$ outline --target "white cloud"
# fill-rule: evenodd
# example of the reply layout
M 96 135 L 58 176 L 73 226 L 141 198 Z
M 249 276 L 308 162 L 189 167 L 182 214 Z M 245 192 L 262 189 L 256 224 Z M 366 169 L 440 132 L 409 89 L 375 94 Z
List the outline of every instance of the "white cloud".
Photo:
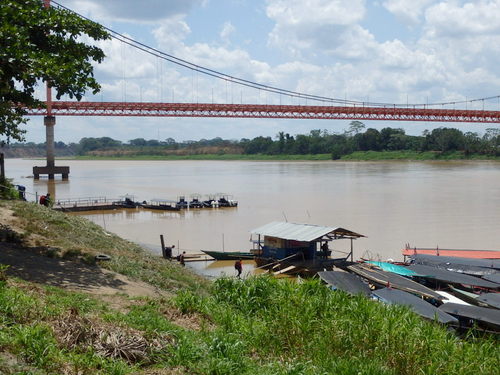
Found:
M 168 52 L 182 47 L 184 39 L 188 36 L 191 31 L 190 28 L 184 19 L 184 16 L 177 15 L 167 19 L 163 20 L 158 27 L 153 30 L 152 33 L 157 41 L 159 46 L 166 52 Z
M 98 18 L 113 19 L 124 21 L 139 22 L 155 22 L 172 16 L 186 13 L 193 7 L 205 3 L 201 0 L 171 0 L 167 1 L 163 0 L 76 0 L 55 0 L 59 3 L 81 13 L 90 14 Z
M 425 16 L 427 33 L 435 37 L 447 37 L 462 38 L 471 35 L 498 35 L 500 32 L 500 0 L 487 1 L 485 0 L 466 3 L 461 6 L 453 1 L 442 2 L 434 6 L 427 9 Z
M 431 4 L 436 2 L 438 0 L 417 0 L 419 1 L 411 0 L 387 0 L 383 2 L 383 6 L 401 20 L 405 23 L 415 24 L 419 23 L 424 12 L 427 7 Z
M 269 44 L 274 47 L 286 49 L 295 56 L 300 56 L 304 51 L 314 49 L 330 51 L 335 50 L 342 44 L 344 36 L 350 32 L 352 27 L 362 20 L 366 12 L 363 0 L 342 1 L 338 0 L 313 0 L 305 2 L 300 0 L 267 0 L 267 16 L 275 22 L 275 26 L 269 36 Z
M 230 43 L 230 35 L 234 33 L 235 29 L 231 22 L 227 21 L 226 21 L 223 26 L 221 31 L 220 34 L 221 39 L 223 40 L 226 45 Z

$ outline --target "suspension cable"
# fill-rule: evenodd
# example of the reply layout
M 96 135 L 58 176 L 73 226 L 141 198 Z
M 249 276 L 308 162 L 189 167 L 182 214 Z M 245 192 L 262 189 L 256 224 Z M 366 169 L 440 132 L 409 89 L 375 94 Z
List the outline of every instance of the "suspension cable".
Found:
M 121 42 L 151 55 L 170 62 L 179 66 L 231 83 L 276 94 L 319 102 L 367 106 L 390 107 L 423 107 L 453 105 L 498 99 L 500 100 L 500 95 L 466 100 L 418 104 L 399 104 L 379 102 L 360 101 L 334 98 L 304 93 L 280 88 L 255 82 L 234 76 L 218 71 L 196 64 L 159 50 L 113 30 L 110 28 L 96 22 L 53 0 L 51 1 L 60 8 L 75 14 L 84 19 L 98 24 L 110 33 L 111 37 Z

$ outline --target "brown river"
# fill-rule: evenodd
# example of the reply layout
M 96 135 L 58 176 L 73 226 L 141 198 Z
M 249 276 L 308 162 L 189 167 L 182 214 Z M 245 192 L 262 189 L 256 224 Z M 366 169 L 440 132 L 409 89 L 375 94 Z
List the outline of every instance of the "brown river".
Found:
M 35 194 L 45 194 L 48 190 L 59 200 L 73 198 L 96 197 L 116 198 L 131 194 L 139 201 L 158 198 L 175 200 L 181 195 L 185 196 L 224 193 L 231 195 L 240 204 L 235 208 L 193 209 L 177 212 L 151 211 L 143 209 L 130 209 L 89 212 L 82 215 L 108 230 L 145 247 L 156 253 L 160 253 L 160 234 L 164 235 L 167 243 L 190 253 L 200 253 L 200 249 L 217 250 L 247 250 L 251 248 L 250 231 L 272 221 L 287 221 L 345 228 L 367 236 L 354 242 L 354 257 L 402 260 L 401 250 L 406 243 L 419 247 L 430 247 L 472 249 L 500 249 L 500 162 L 274 162 L 226 161 L 57 161 L 56 165 L 69 165 L 71 169 L 69 181 L 41 179 L 35 182 L 32 177 L 32 166 L 46 164 L 40 160 L 6 159 L 5 164 L 6 174 L 14 183 L 26 186 L 28 200 L 35 200 Z M 220 269 L 212 262 L 196 262 L 189 265 L 208 275 L 220 275 Z M 330 247 L 340 252 L 332 254 L 339 256 L 350 247 L 348 242 L 336 241 Z M 229 274 L 235 271 L 221 263 Z M 252 264 L 246 264 L 245 269 L 250 269 Z

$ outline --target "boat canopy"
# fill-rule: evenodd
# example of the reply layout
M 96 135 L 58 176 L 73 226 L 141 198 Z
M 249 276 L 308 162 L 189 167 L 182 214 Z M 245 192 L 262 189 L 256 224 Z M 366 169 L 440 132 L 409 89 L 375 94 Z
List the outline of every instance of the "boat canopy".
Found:
M 342 271 L 322 271 L 318 272 L 318 276 L 326 283 L 334 289 L 338 289 L 346 292 L 352 295 L 362 294 L 366 296 L 370 295 L 371 291 L 368 285 L 361 280 L 358 276 L 351 273 L 346 272 Z
M 343 228 L 329 227 L 307 224 L 300 224 L 284 222 L 272 222 L 251 231 L 251 234 L 255 234 L 279 238 L 282 239 L 309 242 L 317 240 L 350 239 L 348 238 L 356 239 L 365 236 Z
M 416 313 L 428 319 L 433 320 L 437 319 L 440 322 L 444 324 L 454 323 L 458 323 L 458 320 L 454 317 L 445 312 L 440 310 L 428 302 L 410 293 L 400 290 L 389 288 L 383 288 L 372 292 L 373 295 L 383 302 L 389 304 L 407 305 L 407 306 Z
M 500 289 L 500 285 L 490 281 L 477 277 L 461 273 L 446 270 L 425 265 L 416 264 L 406 267 L 410 270 L 414 271 L 419 274 L 426 278 L 434 279 L 448 283 L 461 284 L 492 289 Z

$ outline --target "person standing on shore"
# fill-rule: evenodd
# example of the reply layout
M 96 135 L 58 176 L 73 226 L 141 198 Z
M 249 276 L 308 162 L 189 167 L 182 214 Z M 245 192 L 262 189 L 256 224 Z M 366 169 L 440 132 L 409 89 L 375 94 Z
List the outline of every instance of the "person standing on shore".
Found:
M 181 255 L 180 253 L 179 260 L 180 264 L 183 266 L 185 266 L 185 256 L 186 252 L 184 251 Z
M 236 269 L 237 273 L 237 277 L 240 278 L 242 271 L 242 263 L 241 259 L 239 259 L 235 262 L 234 267 Z

